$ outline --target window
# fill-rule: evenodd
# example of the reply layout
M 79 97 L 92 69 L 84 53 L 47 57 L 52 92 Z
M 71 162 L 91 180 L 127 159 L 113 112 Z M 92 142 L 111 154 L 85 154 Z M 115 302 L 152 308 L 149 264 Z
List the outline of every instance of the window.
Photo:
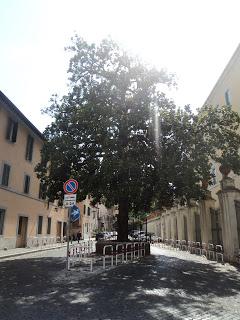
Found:
M 2 181 L 2 185 L 4 186 L 8 186 L 9 182 L 10 168 L 11 168 L 10 165 L 6 164 L 4 164 L 3 168 Z
M 46 190 L 47 192 L 46 184 L 45 184 L 41 182 L 40 181 L 39 190 L 39 199 L 45 200 L 46 198 Z
M 51 234 L 51 219 L 52 218 L 48 217 L 47 226 L 47 234 Z
M 27 141 L 26 152 L 26 157 L 25 155 L 26 160 L 31 161 L 32 159 L 33 150 L 33 146 L 34 140 L 32 136 L 28 135 Z
M 88 216 L 90 216 L 90 206 L 89 208 L 88 206 L 87 211 Z
M 230 94 L 229 90 L 226 90 L 225 95 L 225 101 L 227 106 L 231 106 Z
M 5 210 L 4 209 L 0 209 L 0 235 L 4 234 L 3 233 L 4 222 L 5 214 Z
M 18 123 L 14 121 L 10 118 L 8 118 L 8 121 L 6 135 L 6 139 L 10 141 L 11 142 L 15 143 L 17 138 L 18 124 Z
M 86 212 L 86 205 L 84 205 L 84 215 Z
M 42 230 L 43 216 L 39 216 L 38 219 L 38 227 L 37 234 L 42 234 Z
M 24 193 L 27 194 L 29 193 L 30 183 L 30 176 L 26 175 L 25 174 L 24 183 Z

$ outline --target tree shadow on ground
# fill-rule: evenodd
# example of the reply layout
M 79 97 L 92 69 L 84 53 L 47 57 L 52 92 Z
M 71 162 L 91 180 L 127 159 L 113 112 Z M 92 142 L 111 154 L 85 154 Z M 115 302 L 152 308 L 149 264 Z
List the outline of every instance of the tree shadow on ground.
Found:
M 160 255 L 151 255 L 138 262 L 120 266 L 97 275 L 80 279 L 77 274 L 73 277 L 65 272 L 65 260 L 61 258 L 37 258 L 0 261 L 0 308 L 1 320 L 12 319 L 16 320 L 21 319 L 77 319 L 102 320 L 112 319 L 116 320 L 153 319 L 195 319 L 199 317 L 208 315 L 210 319 L 232 319 L 240 310 L 239 304 L 240 292 L 240 275 L 233 270 L 219 271 L 218 265 L 208 264 L 181 259 L 176 257 Z M 225 305 L 222 301 L 226 301 Z

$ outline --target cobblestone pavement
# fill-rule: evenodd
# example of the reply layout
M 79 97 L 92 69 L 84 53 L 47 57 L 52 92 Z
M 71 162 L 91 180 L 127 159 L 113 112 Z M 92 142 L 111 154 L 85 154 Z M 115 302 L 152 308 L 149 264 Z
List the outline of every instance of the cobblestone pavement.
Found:
M 208 261 L 204 258 L 187 253 L 152 247 L 152 255 L 143 259 L 137 263 L 125 264 L 103 272 L 89 276 L 80 276 L 84 272 L 75 270 L 65 273 L 65 255 L 66 249 L 59 249 L 31 254 L 14 258 L 5 259 L 0 261 L 0 320 L 47 320 L 66 319 L 97 320 L 172 319 L 192 319 L 196 320 L 203 319 L 223 319 L 240 320 L 240 273 L 235 267 L 228 265 L 223 265 Z

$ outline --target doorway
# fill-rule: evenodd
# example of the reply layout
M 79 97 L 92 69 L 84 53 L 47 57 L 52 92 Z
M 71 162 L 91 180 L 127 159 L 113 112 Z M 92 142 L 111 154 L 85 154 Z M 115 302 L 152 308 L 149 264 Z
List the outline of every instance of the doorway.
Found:
M 60 240 L 61 242 L 62 239 L 61 235 L 62 237 L 62 222 L 58 221 L 57 224 L 57 240 Z
M 27 231 L 28 221 L 28 217 L 20 216 L 19 218 L 18 225 L 17 238 L 17 242 L 16 247 L 26 247 L 27 245 Z

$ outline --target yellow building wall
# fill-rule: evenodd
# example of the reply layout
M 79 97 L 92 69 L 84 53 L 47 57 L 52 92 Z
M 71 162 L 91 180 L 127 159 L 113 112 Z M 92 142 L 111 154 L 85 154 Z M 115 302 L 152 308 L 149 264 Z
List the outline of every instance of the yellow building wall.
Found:
M 228 91 L 231 106 L 228 106 L 234 111 L 240 113 L 240 92 L 239 88 L 240 84 L 240 45 L 233 55 L 220 77 L 207 99 L 205 103 L 207 105 L 218 105 L 220 106 L 227 105 L 225 98 L 225 92 Z M 209 189 L 212 193 L 212 197 L 216 200 L 216 206 L 218 206 L 218 197 L 216 193 L 220 188 L 220 183 L 222 176 L 219 170 L 220 164 L 215 164 L 216 170 L 216 178 L 217 182 L 215 186 L 210 186 Z M 233 178 L 234 178 L 236 187 L 240 189 L 240 177 L 232 172 L 228 175 Z
M 35 166 L 40 160 L 40 151 L 44 142 L 29 128 L 16 116 L 0 105 L 0 209 L 6 210 L 5 215 L 3 231 L 3 235 L 0 235 L 0 248 L 11 248 L 16 247 L 18 234 L 18 225 L 20 216 L 28 217 L 27 234 L 27 238 L 34 237 L 40 238 L 45 236 L 52 237 L 56 237 L 57 233 L 57 221 L 63 222 L 67 220 L 67 211 L 62 209 L 57 209 L 56 206 L 50 205 L 49 210 L 47 207 L 47 202 L 39 199 L 39 182 L 34 171 Z M 6 134 L 8 118 L 18 121 L 18 127 L 17 140 L 14 144 L 6 139 Z M 32 162 L 25 159 L 27 140 L 29 134 L 34 138 L 33 153 Z M 11 165 L 8 188 L 1 185 L 3 168 L 4 163 Z M 30 187 L 28 195 L 23 193 L 25 173 L 30 176 Z M 38 220 L 38 216 L 43 216 L 42 235 L 37 235 Z M 51 234 L 47 236 L 47 218 L 51 216 Z

